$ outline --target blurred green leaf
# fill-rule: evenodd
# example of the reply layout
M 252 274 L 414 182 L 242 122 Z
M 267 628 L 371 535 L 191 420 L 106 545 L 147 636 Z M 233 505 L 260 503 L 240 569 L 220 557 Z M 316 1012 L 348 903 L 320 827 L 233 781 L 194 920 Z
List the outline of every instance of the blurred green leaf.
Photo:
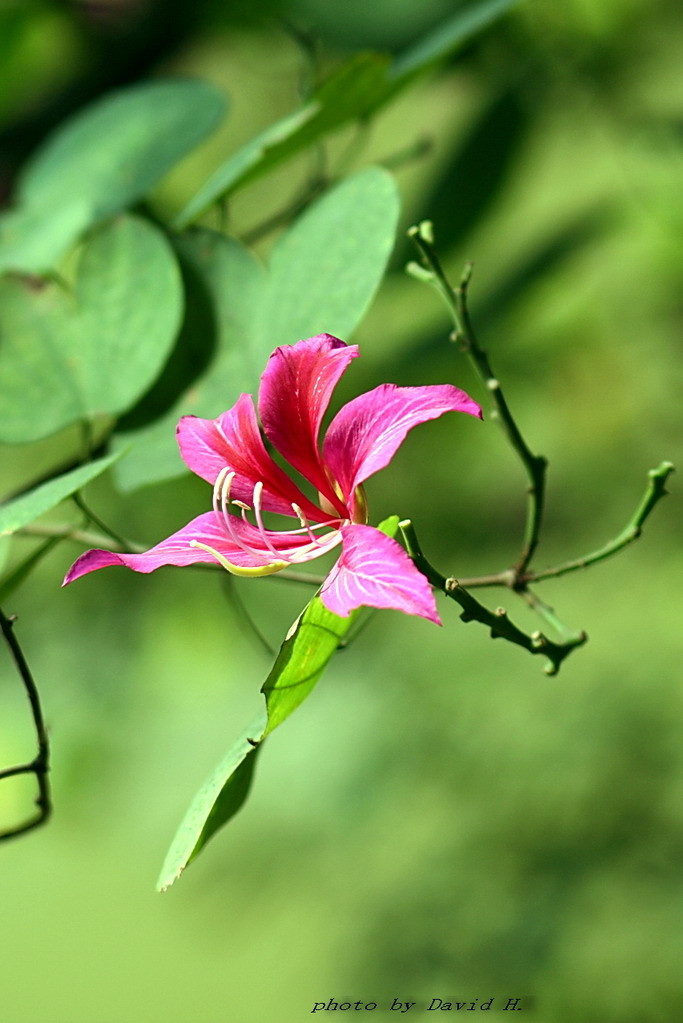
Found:
M 41 206 L 19 206 L 0 215 L 0 272 L 11 271 L 40 274 L 46 272 L 57 264 L 67 250 L 92 221 L 91 211 L 86 197 L 72 196 L 54 203 L 48 210 Z
M 74 296 L 66 292 L 62 286 L 33 279 L 7 278 L 0 281 L 0 374 L 4 383 L 0 395 L 0 438 L 9 444 L 42 438 L 75 421 L 104 414 L 117 414 L 131 406 L 157 376 L 173 343 L 180 320 L 182 301 L 180 277 L 173 254 L 163 235 L 149 223 L 133 217 L 122 217 L 103 227 L 84 245 L 79 258 Z
M 230 157 L 212 176 L 179 214 L 175 225 L 181 229 L 200 216 L 214 203 L 266 173 L 282 162 L 346 123 L 370 116 L 393 97 L 419 74 L 447 57 L 515 4 L 519 0 L 484 0 L 461 11 L 428 34 L 407 52 L 392 62 L 388 54 L 370 53 L 356 54 L 324 82 L 308 103 L 299 110 L 275 122 Z
M 363 115 L 373 106 L 375 99 L 384 89 L 389 58 L 382 55 L 366 53 L 356 55 L 325 82 L 308 103 L 299 110 L 276 121 L 229 158 L 211 177 L 177 217 L 176 226 L 182 228 L 205 212 L 209 206 L 270 170 L 288 157 L 309 146 L 324 135 L 347 121 Z
M 18 587 L 26 580 L 33 570 L 53 548 L 61 542 L 62 537 L 50 537 L 37 547 L 25 558 L 21 561 L 5 576 L 0 580 L 0 602 L 5 602 Z
M 110 95 L 77 114 L 50 137 L 26 167 L 18 185 L 18 207 L 0 218 L 0 269 L 39 274 L 50 269 L 84 229 L 125 208 L 147 194 L 158 181 L 217 126 L 226 112 L 226 100 L 214 87 L 203 81 L 167 80 L 135 86 Z
M 270 125 L 234 154 L 215 172 L 177 216 L 173 226 L 180 230 L 199 217 L 214 203 L 236 189 L 244 179 L 257 177 L 257 167 L 263 173 L 286 156 L 307 144 L 311 121 L 315 122 L 320 112 L 319 104 L 312 102 L 299 110 L 280 119 Z M 302 137 L 306 139 L 299 147 L 298 140 Z
M 88 463 L 46 482 L 0 507 L 0 535 L 12 533 L 51 509 L 89 482 L 107 470 L 121 455 L 122 451 L 111 454 Z
M 462 243 L 468 231 L 480 225 L 505 186 L 518 154 L 527 136 L 529 117 L 527 110 L 514 90 L 493 97 L 484 107 L 464 138 L 459 138 L 449 159 L 444 161 L 440 173 L 429 194 L 423 195 L 420 201 L 420 216 L 429 216 L 438 211 L 437 227 L 439 242 L 444 248 Z M 395 263 L 401 265 L 414 256 L 414 246 L 407 238 L 401 247 L 401 252 L 395 255 Z
M 261 689 L 266 701 L 266 714 L 258 717 L 231 749 L 199 791 L 192 803 L 173 841 L 163 866 L 158 883 L 159 890 L 164 891 L 175 881 L 213 835 L 237 813 L 248 795 L 257 753 L 264 739 L 296 710 L 314 688 L 335 652 L 344 641 L 360 613 L 359 608 L 344 619 L 330 612 L 316 594 L 306 606 L 291 628 Z M 398 531 L 399 516 L 390 516 L 377 527 L 387 535 L 395 537 Z
M 393 81 L 403 83 L 432 65 L 441 61 L 465 44 L 475 35 L 519 3 L 519 0 L 482 0 L 459 11 L 427 34 L 394 61 L 390 70 L 390 76 Z
M 217 350 L 213 365 L 163 418 L 135 434 L 123 434 L 137 443 L 126 459 L 117 466 L 116 477 L 127 490 L 186 472 L 175 443 L 175 426 L 183 413 L 213 418 L 232 405 L 241 392 L 254 392 L 272 349 L 324 331 L 347 339 L 363 316 L 382 278 L 394 241 L 399 210 L 398 193 L 392 176 L 378 168 L 368 168 L 341 183 L 308 209 L 275 246 L 267 276 L 247 250 L 237 242 L 206 230 L 196 230 L 179 241 L 179 248 L 203 278 L 215 309 Z

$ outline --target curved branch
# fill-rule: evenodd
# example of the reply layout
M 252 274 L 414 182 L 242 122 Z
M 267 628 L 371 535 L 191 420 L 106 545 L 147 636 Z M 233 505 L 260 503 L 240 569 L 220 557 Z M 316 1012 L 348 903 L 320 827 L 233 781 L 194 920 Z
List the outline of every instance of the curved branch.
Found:
M 549 578 L 555 578 L 599 562 L 615 554 L 640 537 L 643 525 L 659 501 L 667 494 L 666 481 L 675 468 L 671 462 L 665 461 L 656 468 L 649 471 L 646 491 L 631 520 L 618 536 L 597 550 L 584 556 L 544 570 L 526 573 L 520 581 L 525 585 L 530 582 L 536 582 Z
M 427 578 L 433 586 L 458 603 L 462 609 L 460 617 L 463 622 L 477 621 L 489 628 L 492 638 L 502 638 L 522 647 L 532 654 L 541 654 L 549 658 L 545 670 L 548 675 L 556 675 L 563 660 L 577 647 L 583 645 L 588 638 L 585 632 L 574 634 L 559 643 L 548 638 L 544 633 L 537 631 L 529 635 L 525 633 L 510 620 L 505 609 L 499 608 L 492 612 L 477 600 L 453 577 L 447 578 L 437 571 L 428 561 L 422 551 L 413 526 L 410 520 L 403 520 L 399 523 L 407 551 L 417 567 Z
M 526 524 L 521 552 L 513 571 L 517 579 L 523 574 L 530 562 L 538 544 L 544 508 L 546 483 L 547 459 L 532 452 L 525 440 L 510 409 L 499 381 L 495 375 L 487 355 L 478 342 L 468 310 L 467 297 L 473 267 L 472 263 L 467 263 L 457 290 L 452 287 L 446 276 L 433 243 L 431 223 L 424 222 L 409 229 L 408 234 L 418 249 L 422 258 L 422 267 L 410 263 L 408 268 L 418 277 L 433 285 L 445 301 L 450 311 L 455 327 L 453 340 L 459 342 L 463 351 L 468 355 L 477 373 L 490 395 L 494 408 L 494 416 L 501 424 L 509 442 L 521 461 L 528 479 Z
M 38 691 L 21 648 L 13 630 L 15 616 L 6 617 L 0 609 L 0 627 L 25 689 L 29 701 L 37 739 L 38 749 L 36 757 L 30 762 L 0 771 L 0 780 L 22 774 L 34 774 L 38 785 L 38 794 L 35 801 L 37 808 L 36 814 L 20 825 L 0 832 L 0 841 L 19 836 L 47 822 L 52 812 L 49 773 L 50 748 Z

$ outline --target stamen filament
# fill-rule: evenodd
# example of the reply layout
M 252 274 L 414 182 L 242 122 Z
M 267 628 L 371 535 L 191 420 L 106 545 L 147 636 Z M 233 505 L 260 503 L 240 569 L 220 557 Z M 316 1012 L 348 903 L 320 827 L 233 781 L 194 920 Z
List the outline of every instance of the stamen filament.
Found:
M 236 473 L 225 468 L 220 471 L 214 486 L 213 506 L 217 519 L 222 520 L 229 538 L 244 552 L 256 557 L 261 557 L 263 552 L 245 543 L 237 534 L 228 507 L 230 500 L 230 489 Z M 289 561 L 287 555 L 281 554 L 269 545 L 268 549 L 281 561 L 284 557 L 283 565 Z M 220 510 L 218 503 L 220 498 Z
M 272 575 L 288 566 L 286 561 L 277 561 L 257 567 L 246 567 L 238 566 L 230 562 L 220 553 L 210 546 L 196 540 L 191 540 L 188 546 L 203 550 L 210 554 L 230 573 L 237 576 L 250 577 Z
M 304 530 L 308 535 L 313 543 L 320 545 L 325 542 L 316 537 L 311 526 L 309 524 L 307 519 L 299 505 L 293 502 L 291 505 L 300 522 Z
M 191 546 L 197 546 L 212 554 L 227 571 L 237 575 L 267 575 L 278 571 L 288 564 L 304 562 L 329 551 L 341 542 L 341 535 L 338 526 L 321 538 L 314 531 L 335 525 L 341 520 L 337 517 L 311 525 L 298 504 L 292 501 L 291 506 L 302 526 L 292 530 L 277 530 L 277 537 L 293 537 L 307 535 L 310 542 L 290 552 L 277 549 L 268 534 L 263 518 L 262 508 L 263 482 L 258 480 L 253 489 L 253 508 L 257 529 L 263 544 L 268 552 L 273 555 L 275 561 L 262 567 L 244 568 L 234 565 L 213 548 L 196 541 L 191 541 Z M 238 534 L 233 516 L 230 511 L 230 505 L 240 508 L 243 525 L 254 528 L 246 516 L 251 507 L 243 501 L 230 499 L 231 486 L 237 473 L 224 466 L 217 476 L 213 493 L 213 507 L 215 516 L 225 529 L 227 536 L 238 548 L 256 559 L 262 558 L 265 553 L 264 549 L 247 544 Z
M 264 542 L 268 549 L 277 557 L 286 557 L 288 561 L 291 560 L 288 556 L 278 552 L 269 539 L 266 533 L 261 511 L 261 497 L 264 484 L 260 481 L 255 484 L 253 494 L 254 510 L 257 526 Z

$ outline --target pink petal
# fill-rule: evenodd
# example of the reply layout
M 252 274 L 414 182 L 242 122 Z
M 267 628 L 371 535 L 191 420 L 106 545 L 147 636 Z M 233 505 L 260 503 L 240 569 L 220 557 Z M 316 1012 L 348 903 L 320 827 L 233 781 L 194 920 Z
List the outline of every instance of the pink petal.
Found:
M 402 387 L 392 384 L 383 384 L 347 403 L 333 419 L 326 433 L 323 448 L 323 460 L 334 478 L 339 484 L 347 504 L 353 504 L 355 488 L 373 474 L 388 465 L 410 429 L 423 422 L 436 418 L 449 411 L 466 412 L 481 418 L 481 409 L 465 392 L 451 385 L 433 385 L 414 387 Z
M 216 559 L 209 552 L 190 544 L 192 540 L 214 549 L 233 565 L 249 568 L 257 568 L 272 563 L 277 558 L 266 545 L 262 534 L 257 528 L 235 516 L 231 516 L 231 528 L 236 538 L 252 550 L 245 551 L 236 540 L 230 537 L 224 525 L 212 511 L 197 517 L 184 527 L 146 552 L 138 554 L 127 554 L 95 549 L 84 553 L 72 566 L 64 580 L 64 586 L 85 574 L 104 567 L 121 565 L 145 574 L 167 565 L 184 566 L 200 562 L 215 563 Z M 308 535 L 292 536 L 288 534 L 268 531 L 266 535 L 283 560 L 310 542 Z
M 341 528 L 343 548 L 341 557 L 328 576 L 319 594 L 325 606 L 335 614 L 346 617 L 356 608 L 363 606 L 394 609 L 423 617 L 441 625 L 433 593 L 425 576 L 417 569 L 408 555 L 397 542 L 373 527 L 351 523 Z
M 347 346 L 343 341 L 328 334 L 321 334 L 292 345 L 279 347 L 273 353 L 262 376 L 259 394 L 259 415 L 267 437 L 284 458 L 307 479 L 346 517 L 344 510 L 332 488 L 321 463 L 318 447 L 318 438 L 321 422 L 329 403 L 333 389 L 350 362 L 358 353 L 357 346 Z
M 300 490 L 296 485 L 274 461 L 265 449 L 258 426 L 251 396 L 243 393 L 232 408 L 213 421 L 192 416 L 182 417 L 177 428 L 177 439 L 183 459 L 190 469 L 202 478 L 214 484 L 221 470 L 226 467 L 237 474 L 231 487 L 231 498 L 253 505 L 253 486 L 260 481 L 264 484 L 262 505 L 265 510 L 293 516 L 292 502 L 297 503 L 311 521 L 323 521 L 326 517 Z

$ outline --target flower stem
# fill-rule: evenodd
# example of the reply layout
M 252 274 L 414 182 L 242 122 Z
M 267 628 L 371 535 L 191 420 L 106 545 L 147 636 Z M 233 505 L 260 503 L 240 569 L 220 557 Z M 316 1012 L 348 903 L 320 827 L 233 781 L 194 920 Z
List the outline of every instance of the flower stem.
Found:
M 467 263 L 457 290 L 450 285 L 434 246 L 430 222 L 424 222 L 410 228 L 408 234 L 420 252 L 423 266 L 409 265 L 409 270 L 433 285 L 445 301 L 451 314 L 455 328 L 453 338 L 468 356 L 489 394 L 494 407 L 494 415 L 501 424 L 510 443 L 522 462 L 528 479 L 528 494 L 526 522 L 521 553 L 513 569 L 516 576 L 520 577 L 529 565 L 538 544 L 544 508 L 547 464 L 546 458 L 531 451 L 515 421 L 500 384 L 494 373 L 488 357 L 479 343 L 473 328 L 468 308 L 467 297 L 473 267 L 472 263 Z

